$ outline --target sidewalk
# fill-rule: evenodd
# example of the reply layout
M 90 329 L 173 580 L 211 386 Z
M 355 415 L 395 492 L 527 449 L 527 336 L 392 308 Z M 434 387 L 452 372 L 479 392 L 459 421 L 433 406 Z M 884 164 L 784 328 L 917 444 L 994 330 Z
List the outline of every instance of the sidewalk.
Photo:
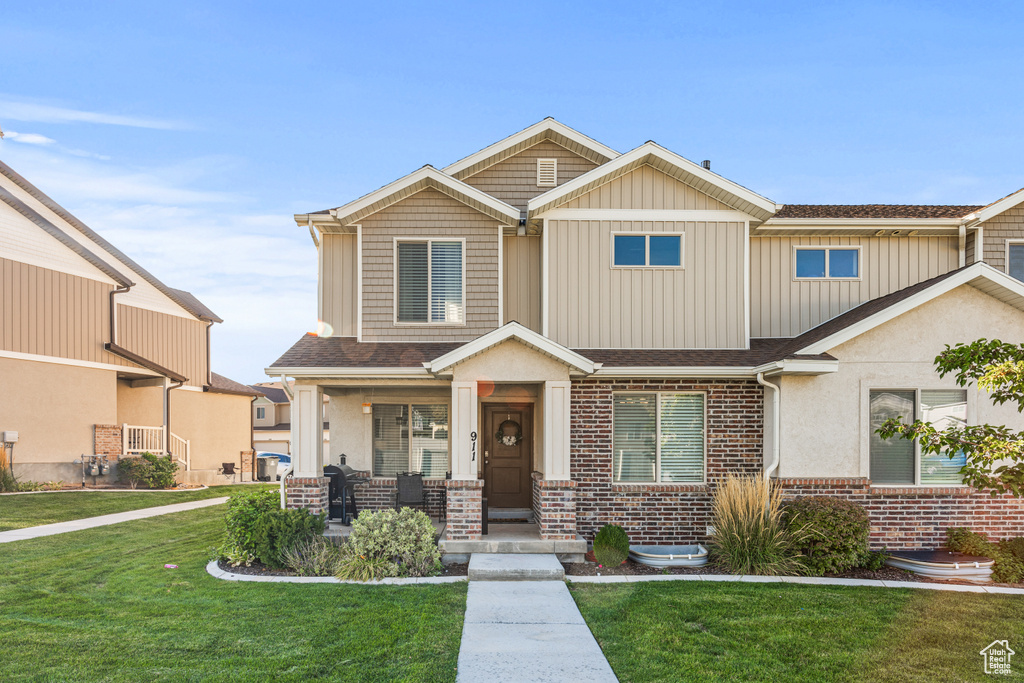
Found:
M 0 532 L 0 543 L 4 543 L 53 535 L 114 524 L 122 522 L 141 519 L 217 505 L 224 503 L 228 500 L 227 496 L 216 498 L 152 507 L 57 523 Z
M 474 683 L 478 681 L 556 682 L 583 681 L 590 683 L 616 682 L 616 677 L 589 629 L 563 581 L 470 581 L 458 663 L 457 683 Z

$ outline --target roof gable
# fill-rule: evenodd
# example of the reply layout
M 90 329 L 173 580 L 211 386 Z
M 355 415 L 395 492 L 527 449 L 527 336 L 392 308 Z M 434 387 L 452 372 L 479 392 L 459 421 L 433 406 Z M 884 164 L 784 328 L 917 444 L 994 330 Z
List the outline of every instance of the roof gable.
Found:
M 434 375 L 450 373 L 453 366 L 509 340 L 515 340 L 568 366 L 572 373 L 589 375 L 595 371 L 595 364 L 583 356 L 516 322 L 509 322 L 501 327 L 436 358 L 422 364 Z
M 647 165 L 708 195 L 734 209 L 744 212 L 759 221 L 764 221 L 775 213 L 777 206 L 774 202 L 716 174 L 707 169 L 652 142 L 648 142 L 581 176 L 532 199 L 527 203 L 530 216 L 536 216 L 546 211 L 563 205 L 603 185 L 643 166 Z
M 1024 202 L 1024 188 L 1023 188 L 1005 197 L 975 211 L 969 214 L 964 217 L 964 222 L 970 227 L 988 220 L 1002 213 L 1011 209 Z
M 576 154 L 597 164 L 602 164 L 619 156 L 618 152 L 549 117 L 529 127 L 456 162 L 444 168 L 444 172 L 458 179 L 464 179 L 545 140 L 550 140 Z

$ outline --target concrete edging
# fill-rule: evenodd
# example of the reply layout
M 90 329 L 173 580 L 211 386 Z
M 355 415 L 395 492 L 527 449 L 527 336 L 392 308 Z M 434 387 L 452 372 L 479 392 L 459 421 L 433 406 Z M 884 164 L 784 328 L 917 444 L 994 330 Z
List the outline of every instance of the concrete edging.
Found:
M 36 494 L 54 494 L 69 493 L 92 492 L 115 493 L 182 493 L 199 491 L 209 489 L 209 485 L 202 485 L 196 488 L 180 489 L 151 489 L 111 488 L 89 488 L 91 487 L 69 489 L 38 491 L 25 491 L 0 493 L 0 496 L 29 495 Z
M 218 560 L 211 560 L 206 567 L 206 571 L 215 578 L 229 581 L 250 582 L 339 584 L 366 585 L 389 585 L 444 584 L 468 581 L 468 577 L 463 576 L 449 577 L 414 577 L 404 578 L 390 577 L 375 581 L 364 582 L 351 580 L 343 580 L 332 577 L 269 576 L 252 575 L 235 573 L 223 570 L 218 565 Z
M 877 588 L 908 588 L 945 591 L 998 594 L 1024 595 L 1024 589 L 995 586 L 932 583 L 819 577 L 788 577 L 780 576 L 684 574 L 680 575 L 620 575 L 598 576 L 566 576 L 566 580 L 575 583 L 633 583 L 653 581 L 697 581 L 763 583 L 782 583 L 814 585 L 876 587 Z

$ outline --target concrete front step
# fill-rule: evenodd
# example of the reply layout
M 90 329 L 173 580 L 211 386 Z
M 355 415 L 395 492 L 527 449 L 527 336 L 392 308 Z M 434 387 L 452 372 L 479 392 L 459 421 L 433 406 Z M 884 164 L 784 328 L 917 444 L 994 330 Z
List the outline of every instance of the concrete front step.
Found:
M 541 539 L 534 525 L 491 525 L 489 534 L 477 541 L 459 540 L 441 540 L 439 545 L 443 553 L 442 561 L 446 563 L 468 562 L 471 555 L 482 554 L 555 554 L 559 560 L 567 562 L 583 562 L 587 547 L 586 541 L 579 536 L 571 540 L 559 540 Z
M 494 523 L 500 523 L 507 520 L 526 520 L 530 523 L 534 523 L 533 512 L 530 508 L 488 508 L 488 521 Z
M 564 569 L 555 554 L 515 554 L 473 553 L 469 561 L 468 576 L 469 581 L 557 581 L 564 580 Z

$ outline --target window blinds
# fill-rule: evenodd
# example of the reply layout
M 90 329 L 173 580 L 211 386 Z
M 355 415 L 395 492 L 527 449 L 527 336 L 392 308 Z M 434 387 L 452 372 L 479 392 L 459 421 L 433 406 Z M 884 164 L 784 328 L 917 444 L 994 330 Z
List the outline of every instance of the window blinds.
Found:
M 422 472 L 425 478 L 443 478 L 448 470 L 448 407 L 444 405 L 412 405 L 411 410 L 411 439 L 410 470 Z
M 378 476 L 394 476 L 409 469 L 408 412 L 408 405 L 389 405 L 373 404 L 374 437 L 373 442 L 373 475 Z
M 428 322 L 428 242 L 398 242 L 398 322 Z
M 700 482 L 704 480 L 704 396 L 700 394 L 661 395 L 661 422 L 660 426 L 661 462 L 661 481 L 672 482 Z
M 459 322 L 463 321 L 462 280 L 462 242 L 441 242 L 431 242 L 431 322 Z
M 643 482 L 656 481 L 656 408 L 657 394 L 619 394 L 614 397 L 613 418 L 613 476 L 615 481 L 638 481 Z
M 613 404 L 613 480 L 623 482 L 702 482 L 704 478 L 704 447 L 705 441 L 704 394 L 616 394 Z
M 940 391 L 930 390 L 920 392 L 921 419 L 930 423 L 940 430 L 966 425 L 966 390 L 952 390 Z M 921 454 L 920 484 L 932 485 L 962 485 L 962 477 L 960 470 L 966 462 L 966 455 L 961 451 L 951 458 L 947 452 L 936 455 Z

